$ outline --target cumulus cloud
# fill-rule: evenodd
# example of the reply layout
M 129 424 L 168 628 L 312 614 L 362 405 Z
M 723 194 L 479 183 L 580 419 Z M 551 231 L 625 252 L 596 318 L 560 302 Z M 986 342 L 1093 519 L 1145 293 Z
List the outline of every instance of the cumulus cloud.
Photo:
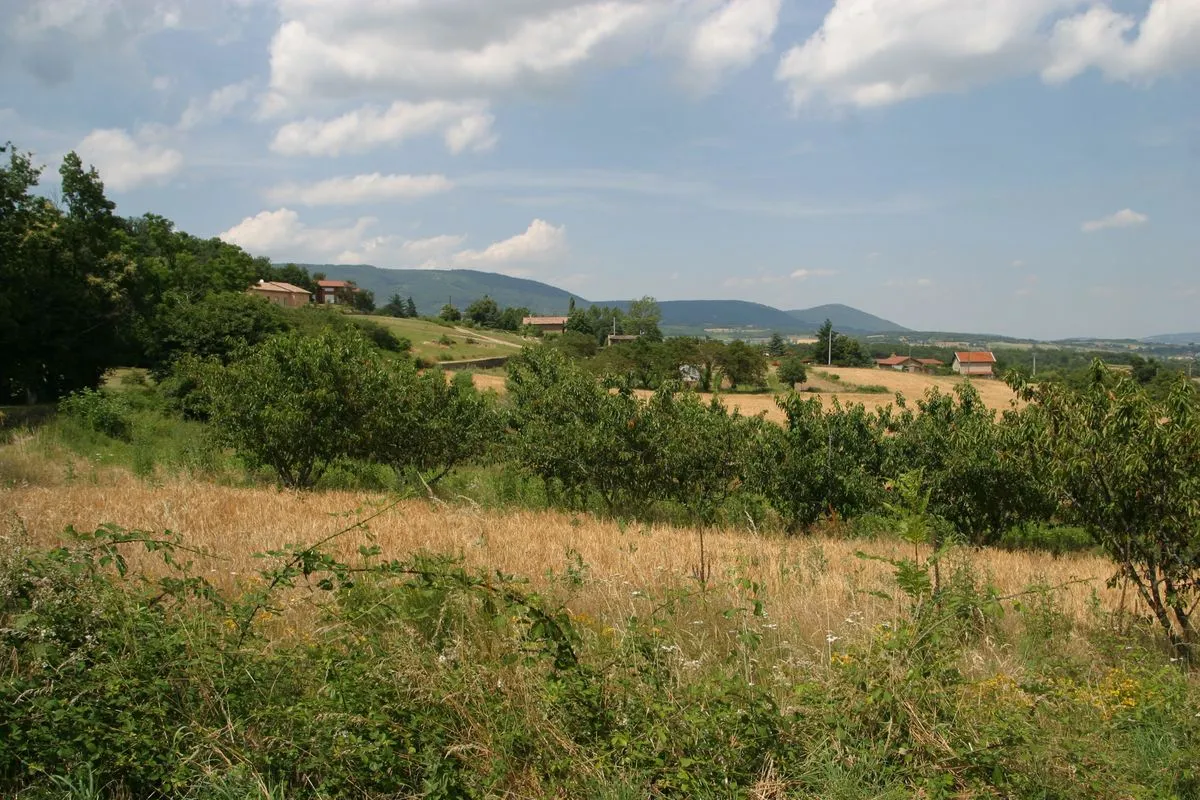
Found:
M 729 71 L 746 67 L 767 50 L 778 23 L 781 0 L 734 0 L 719 7 L 698 25 L 688 38 L 684 51 L 685 65 L 692 79 L 704 89 Z
M 531 265 L 547 263 L 566 254 L 567 249 L 566 226 L 556 226 L 540 219 L 534 219 L 525 232 L 495 243 L 482 250 L 465 250 L 454 254 L 453 261 L 455 266 L 495 269 L 513 274 L 524 274 L 530 271 Z
M 97 129 L 88 134 L 75 149 L 84 162 L 95 166 L 106 186 L 117 191 L 132 189 L 145 184 L 163 183 L 182 168 L 184 160 L 181 153 L 155 142 L 151 129 L 144 129 L 134 136 L 121 129 Z
M 591 64 L 616 64 L 646 54 L 664 54 L 681 58 L 687 70 L 704 83 L 726 72 L 745 67 L 766 50 L 776 27 L 781 0 L 534 0 L 501 3 L 494 0 L 411 0 L 386 5 L 375 0 L 279 0 L 280 24 L 270 47 L 272 99 L 268 105 L 276 111 L 323 99 L 339 99 L 354 95 L 492 96 L 496 93 L 559 84 Z
M 447 191 L 453 187 L 453 182 L 441 174 L 421 175 L 391 174 L 384 175 L 377 173 L 332 178 L 309 184 L 286 184 L 269 189 L 266 196 L 273 201 L 281 204 L 296 203 L 310 206 L 345 205 L 393 200 L 414 199 Z
M 1142 225 L 1149 221 L 1149 216 L 1127 208 L 1104 217 L 1082 223 L 1081 230 L 1086 233 L 1092 233 L 1107 229 L 1132 227 Z
M 349 152 L 360 152 L 384 145 L 395 145 L 412 138 L 436 132 L 442 133 L 450 150 L 457 153 L 467 150 L 485 150 L 495 144 L 495 137 L 491 132 L 492 116 L 486 113 L 486 106 L 476 101 L 458 102 L 435 100 L 417 103 L 398 101 L 385 109 L 374 106 L 366 106 L 338 117 L 326 120 L 311 118 L 286 124 L 278 130 L 271 144 L 271 150 L 284 155 L 335 156 Z
M 1144 81 L 1200 62 L 1200 5 L 1193 0 L 1153 0 L 1142 21 L 1098 4 L 1080 13 L 1081 0 L 837 0 L 817 32 L 785 54 L 778 65 L 777 78 L 786 84 L 797 107 L 823 99 L 830 104 L 863 107 L 881 106 L 936 93 L 960 91 L 1011 75 L 1038 73 L 1048 82 L 1065 81 L 1093 67 L 1116 80 Z
M 177 127 L 182 130 L 188 130 L 202 124 L 212 124 L 228 116 L 249 98 L 251 85 L 249 81 L 224 86 L 213 91 L 205 98 L 192 100 L 182 114 Z
M 535 218 L 525 232 L 478 250 L 461 249 L 466 239 L 463 235 L 442 235 L 413 239 L 378 232 L 379 220 L 371 216 L 319 225 L 306 224 L 297 212 L 286 206 L 246 218 L 219 235 L 222 240 L 241 246 L 249 252 L 279 260 L 344 263 L 369 263 L 385 267 L 436 268 L 465 267 L 521 275 L 555 262 L 567 252 L 565 228 Z

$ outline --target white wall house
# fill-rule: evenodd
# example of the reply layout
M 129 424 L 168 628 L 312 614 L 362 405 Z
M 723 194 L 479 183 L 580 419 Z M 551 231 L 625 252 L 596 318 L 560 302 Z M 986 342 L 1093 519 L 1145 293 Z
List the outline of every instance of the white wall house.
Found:
M 991 351 L 964 351 L 955 352 L 951 370 L 959 374 L 973 376 L 993 377 L 993 368 L 997 360 Z

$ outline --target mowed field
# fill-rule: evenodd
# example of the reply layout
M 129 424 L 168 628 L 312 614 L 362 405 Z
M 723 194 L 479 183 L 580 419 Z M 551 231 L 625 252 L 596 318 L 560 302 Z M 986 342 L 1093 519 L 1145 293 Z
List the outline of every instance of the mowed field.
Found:
M 464 360 L 514 355 L 526 344 L 525 339 L 514 333 L 492 330 L 481 331 L 459 326 L 449 327 L 419 319 L 405 319 L 373 315 L 365 317 L 386 327 L 396 335 L 411 340 L 413 354 L 431 362 Z M 441 337 L 446 337 L 452 342 L 444 345 Z
M 943 393 L 952 392 L 965 378 L 913 374 L 867 368 L 821 368 L 821 372 L 838 376 L 840 380 L 835 382 L 813 377 L 812 383 L 820 387 L 823 391 L 803 395 L 819 399 L 826 408 L 831 407 L 835 397 L 844 406 L 848 404 L 860 404 L 872 409 L 894 404 L 897 391 L 911 404 L 923 396 L 929 388 L 936 387 Z M 768 419 L 782 423 L 787 420 L 776 402 L 776 395 L 771 393 L 746 394 L 738 393 L 721 393 L 721 397 L 727 407 L 735 408 L 745 415 L 765 414 Z M 988 407 L 998 410 L 1010 409 L 1015 398 L 1013 392 L 1003 381 L 992 379 L 976 379 L 971 381 Z M 505 390 L 505 380 L 503 376 L 488 374 L 477 374 L 473 376 L 477 388 L 494 390 L 502 394 Z M 884 385 L 889 391 L 885 393 L 878 393 L 854 391 L 856 386 Z M 649 396 L 651 392 L 639 390 L 638 395 Z M 707 400 L 712 395 L 702 392 L 701 396 Z M 837 390 L 843 384 L 848 391 Z
M 371 541 L 381 546 L 383 559 L 402 558 L 421 551 L 458 555 L 470 566 L 527 577 L 538 591 L 559 592 L 570 565 L 587 576 L 562 597 L 575 617 L 614 627 L 633 614 L 644 615 L 671 591 L 696 588 L 691 572 L 698 559 L 696 531 L 673 526 L 621 525 L 586 516 L 548 511 L 494 510 L 408 499 L 329 546 L 344 558 L 353 559 L 358 547 Z M 215 558 L 189 555 L 197 572 L 219 586 L 249 585 L 268 564 L 255 553 L 319 540 L 388 506 L 386 497 L 358 492 L 297 493 L 268 489 L 222 487 L 186 478 L 150 485 L 126 473 L 111 472 L 98 482 L 0 489 L 0 503 L 10 521 L 0 540 L 17 530 L 37 544 L 57 543 L 67 524 L 87 532 L 108 521 L 144 531 L 176 531 L 187 545 L 215 552 Z M 912 556 L 912 547 L 897 541 L 866 541 L 818 534 L 788 538 L 715 530 L 706 537 L 714 584 L 710 594 L 714 610 L 744 604 L 745 578 L 763 585 L 766 613 L 781 638 L 820 653 L 830 636 L 852 636 L 896 615 L 898 606 L 874 593 L 895 590 L 890 566 L 855 556 L 856 551 L 892 557 Z M 1091 555 L 1052 557 L 1046 554 L 964 549 L 947 556 L 947 562 L 965 561 L 1006 595 L 1020 593 L 1032 584 L 1061 586 L 1062 611 L 1085 622 L 1093 591 L 1102 606 L 1114 609 L 1121 603 L 1120 591 L 1104 584 L 1115 568 L 1107 559 Z M 153 556 L 130 549 L 131 565 L 152 572 L 163 569 Z

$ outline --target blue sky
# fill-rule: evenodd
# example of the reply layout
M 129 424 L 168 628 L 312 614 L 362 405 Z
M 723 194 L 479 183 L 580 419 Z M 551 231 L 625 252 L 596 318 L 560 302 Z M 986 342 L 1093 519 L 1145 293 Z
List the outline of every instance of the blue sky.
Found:
M 219 236 L 272 259 L 436 268 L 466 267 L 536 278 L 599 300 L 652 294 L 660 299 L 739 298 L 790 308 L 840 301 L 916 328 L 993 332 L 1046 338 L 1079 335 L 1132 336 L 1200 329 L 1200 0 L 382 0 L 6 0 L 0 37 L 0 136 L 36 153 L 52 170 L 71 148 L 98 167 L 122 214 L 163 213 L 197 236 Z

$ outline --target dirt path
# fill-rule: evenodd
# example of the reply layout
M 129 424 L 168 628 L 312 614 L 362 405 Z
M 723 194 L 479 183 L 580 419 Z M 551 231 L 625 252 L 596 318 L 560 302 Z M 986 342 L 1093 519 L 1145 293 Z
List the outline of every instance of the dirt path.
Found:
M 524 345 L 494 338 L 480 333 L 476 330 L 459 327 L 455 327 L 454 330 L 467 337 L 473 338 L 477 340 L 516 349 L 521 349 Z

